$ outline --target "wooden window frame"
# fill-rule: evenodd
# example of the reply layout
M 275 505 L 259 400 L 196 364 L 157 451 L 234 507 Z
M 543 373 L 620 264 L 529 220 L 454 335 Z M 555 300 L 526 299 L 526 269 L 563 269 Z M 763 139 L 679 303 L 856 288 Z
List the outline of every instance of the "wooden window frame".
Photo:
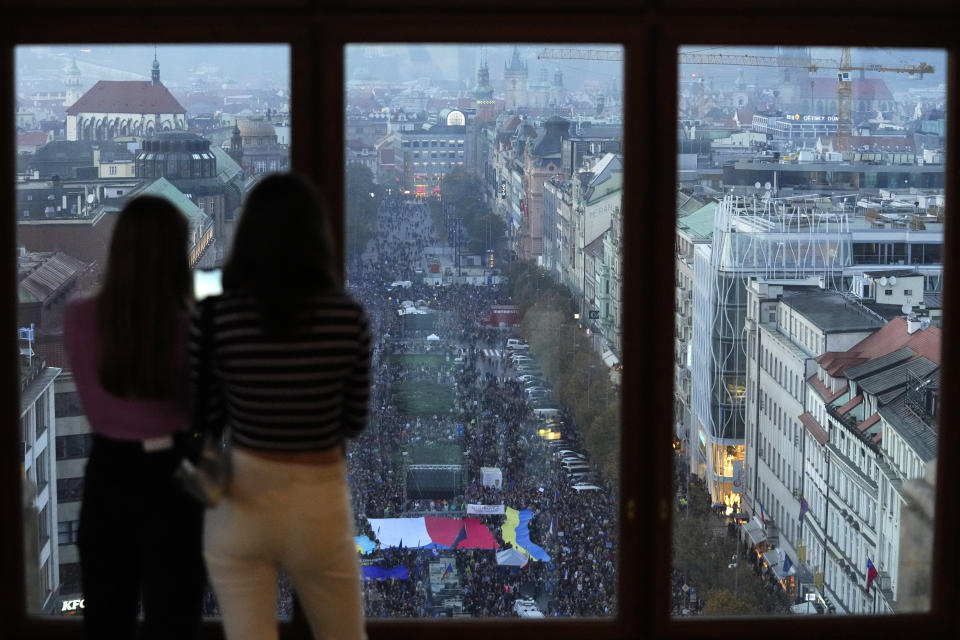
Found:
M 624 242 L 624 274 L 644 274 L 644 278 L 625 276 L 623 316 L 631 318 L 632 332 L 623 338 L 624 361 L 639 363 L 623 372 L 624 390 L 645 390 L 622 395 L 621 469 L 642 471 L 624 475 L 619 492 L 621 510 L 618 565 L 618 617 L 614 620 L 474 621 L 369 621 L 371 639 L 421 637 L 489 638 L 491 634 L 521 633 L 530 638 L 702 638 L 773 633 L 786 638 L 817 636 L 944 638 L 956 636 L 959 626 L 951 609 L 959 594 L 953 577 L 960 568 L 955 540 L 960 531 L 952 497 L 960 494 L 960 475 L 939 464 L 932 612 L 928 614 L 869 618 L 849 616 L 773 619 L 670 619 L 669 606 L 672 455 L 672 342 L 646 338 L 674 332 L 672 308 L 649 302 L 674 296 L 674 225 L 653 223 L 654 217 L 675 215 L 676 50 L 679 45 L 836 45 L 945 48 L 949 57 L 949 121 L 956 122 L 958 78 L 955 40 L 960 18 L 953 2 L 912 0 L 908 16 L 895 0 L 808 0 L 802 6 L 776 7 L 759 0 L 491 0 L 466 7 L 450 0 L 207 0 L 140 0 L 135 7 L 122 0 L 9 0 L 0 9 L 1 121 L 13 121 L 13 48 L 20 44 L 149 42 L 182 43 L 287 43 L 291 49 L 292 126 L 297 131 L 290 164 L 319 183 L 333 211 L 343 211 L 343 45 L 353 42 L 455 42 L 606 43 L 624 45 L 626 113 L 624 136 L 629 189 L 624 195 Z M 25 615 L 17 436 L 13 428 L 0 431 L 0 568 L 6 597 L 0 599 L 0 635 L 6 638 L 80 638 L 80 625 L 69 619 L 31 618 Z M 1 334 L 12 336 L 16 323 L 14 182 L 1 179 L 0 249 L 5 277 L 0 278 Z M 0 416 L 11 426 L 19 408 L 15 343 L 0 339 Z M 960 343 L 950 321 L 960 309 L 955 286 L 946 294 L 942 379 L 949 388 L 960 359 Z M 12 127 L 1 127 L 2 176 L 14 172 Z M 960 452 L 957 429 L 943 429 L 940 435 L 941 458 Z M 955 396 L 944 394 L 940 424 L 960 424 Z M 281 625 L 281 638 L 309 638 L 301 618 Z M 960 249 L 943 256 L 946 277 L 960 275 Z M 957 167 L 957 127 L 948 128 L 948 167 Z M 960 248 L 960 224 L 947 224 L 944 243 Z M 344 252 L 342 215 L 332 220 L 340 258 Z M 219 623 L 206 623 L 201 638 L 223 638 Z M 947 176 L 948 198 L 957 193 L 957 170 Z

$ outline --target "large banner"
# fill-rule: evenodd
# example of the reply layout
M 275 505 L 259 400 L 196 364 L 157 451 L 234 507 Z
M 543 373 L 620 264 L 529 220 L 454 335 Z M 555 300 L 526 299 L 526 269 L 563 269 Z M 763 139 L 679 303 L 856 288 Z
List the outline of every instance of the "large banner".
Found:
M 505 505 L 493 505 L 471 504 L 467 504 L 467 513 L 477 515 L 501 515 L 505 513 Z

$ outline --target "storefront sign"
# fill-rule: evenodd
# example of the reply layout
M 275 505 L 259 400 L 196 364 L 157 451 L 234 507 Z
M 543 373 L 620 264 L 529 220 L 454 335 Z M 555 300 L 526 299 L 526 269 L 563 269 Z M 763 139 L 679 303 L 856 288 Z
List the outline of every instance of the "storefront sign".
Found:
M 62 601 L 61 613 L 68 612 L 73 612 L 79 609 L 84 609 L 84 599 L 73 599 L 71 600 L 66 600 Z

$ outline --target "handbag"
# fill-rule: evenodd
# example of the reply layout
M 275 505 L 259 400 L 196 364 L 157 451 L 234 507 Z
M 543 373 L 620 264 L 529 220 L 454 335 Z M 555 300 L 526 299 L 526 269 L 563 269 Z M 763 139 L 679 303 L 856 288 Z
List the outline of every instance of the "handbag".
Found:
M 194 400 L 194 413 L 190 431 L 183 434 L 179 447 L 183 456 L 175 477 L 183 490 L 206 507 L 215 507 L 228 492 L 232 475 L 231 450 L 231 436 L 229 428 L 210 423 L 204 407 L 209 394 L 219 392 L 211 383 L 213 364 L 212 310 L 210 299 L 199 303 L 201 327 L 198 360 L 198 374 Z

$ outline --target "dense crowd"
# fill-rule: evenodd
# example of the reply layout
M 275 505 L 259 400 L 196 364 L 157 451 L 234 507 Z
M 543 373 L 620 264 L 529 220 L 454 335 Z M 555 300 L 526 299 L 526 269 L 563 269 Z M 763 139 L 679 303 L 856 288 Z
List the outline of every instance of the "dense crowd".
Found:
M 499 566 L 494 551 L 481 549 L 436 550 L 409 548 L 378 548 L 361 558 L 363 563 L 387 568 L 406 567 L 408 579 L 371 580 L 364 583 L 365 614 L 369 617 L 417 617 L 446 615 L 441 599 L 460 600 L 463 613 L 476 617 L 512 616 L 516 598 L 534 598 L 545 614 L 560 616 L 601 616 L 614 614 L 616 571 L 616 500 L 612 489 L 576 495 L 568 486 L 558 464 L 536 433 L 536 420 L 523 393 L 522 385 L 510 376 L 503 331 L 483 325 L 480 320 L 493 304 L 510 304 L 502 286 L 453 285 L 433 287 L 422 282 L 428 252 L 442 243 L 424 204 L 387 198 L 380 205 L 377 234 L 359 260 L 351 260 L 347 289 L 366 308 L 374 340 L 369 426 L 348 448 L 348 474 L 357 534 L 377 540 L 366 519 L 423 515 L 466 517 L 467 504 L 503 505 L 535 514 L 528 526 L 530 538 L 550 555 L 549 562 L 534 561 L 519 569 Z M 396 453 L 410 446 L 458 446 L 469 474 L 462 495 L 439 497 L 405 495 L 402 464 Z M 444 337 L 438 348 L 445 356 L 442 367 L 398 364 L 390 355 L 427 353 L 426 331 L 408 331 L 397 311 L 403 300 L 425 301 L 431 313 L 430 331 Z M 444 413 L 414 416 L 403 413 L 392 400 L 395 384 L 431 382 L 454 390 L 453 405 Z M 448 561 L 455 573 L 457 586 L 431 593 L 429 564 Z M 474 516 L 486 525 L 501 549 L 511 546 L 502 536 L 503 515 Z M 290 615 L 293 596 L 288 579 L 282 576 L 278 588 L 278 616 Z M 501 488 L 482 486 L 479 467 L 495 467 L 502 471 Z M 564 437 L 583 452 L 570 416 L 565 414 Z M 218 615 L 215 599 L 209 594 L 204 614 Z M 461 355 L 456 363 L 448 354 Z

